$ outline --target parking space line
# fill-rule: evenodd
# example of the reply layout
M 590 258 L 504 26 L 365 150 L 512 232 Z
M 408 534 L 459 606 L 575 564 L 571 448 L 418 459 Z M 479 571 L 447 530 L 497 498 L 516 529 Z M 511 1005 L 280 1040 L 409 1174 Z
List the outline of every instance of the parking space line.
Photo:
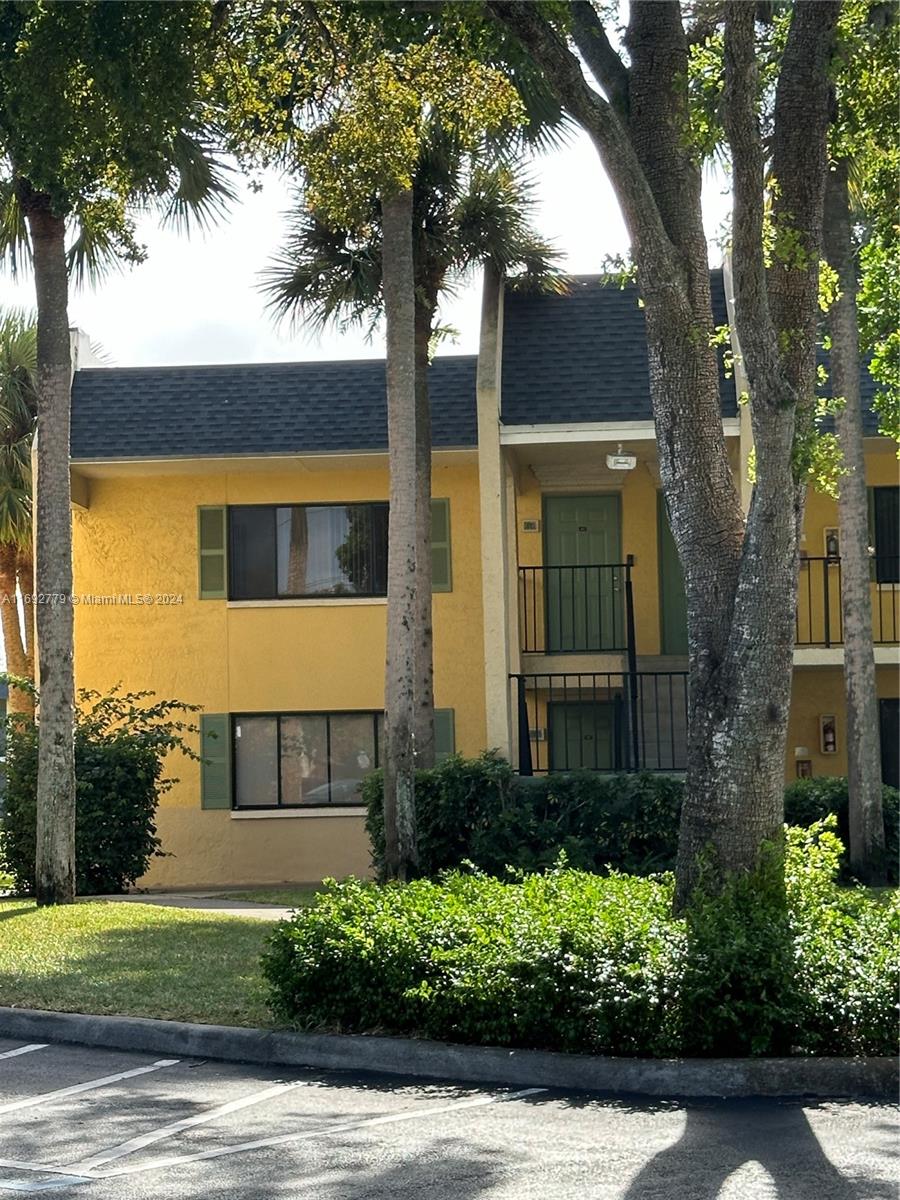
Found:
M 0 1115 L 33 1107 L 97 1089 L 128 1079 L 157 1071 L 177 1064 L 181 1060 L 158 1060 L 152 1064 L 89 1080 L 79 1084 L 13 1101 L 0 1105 Z
M 213 1121 L 221 1117 L 273 1098 L 299 1086 L 307 1086 L 306 1081 L 285 1081 L 264 1090 L 231 1101 L 211 1110 L 167 1124 L 102 1151 L 90 1157 L 68 1165 L 60 1169 L 75 1175 L 84 1175 L 107 1163 L 129 1155 L 156 1142 L 185 1130 Z
M 15 1049 L 0 1053 L 0 1060 L 13 1058 L 31 1052 L 47 1048 L 47 1044 L 28 1044 Z
M 89 1178 L 74 1176 L 62 1176 L 39 1179 L 34 1181 L 28 1180 L 0 1180 L 0 1190 L 9 1190 L 23 1192 L 38 1192 L 52 1190 L 92 1182 Z
M 300 1132 L 294 1132 L 188 1154 L 154 1159 L 144 1163 L 131 1164 L 108 1171 L 92 1172 L 92 1179 L 106 1179 L 203 1161 L 297 1141 L 329 1137 L 333 1134 L 415 1120 L 425 1120 L 437 1116 L 498 1103 L 513 1101 L 546 1092 L 546 1088 L 530 1088 L 511 1094 L 482 1096 L 426 1110 L 414 1110 L 351 1122 L 347 1122 Z

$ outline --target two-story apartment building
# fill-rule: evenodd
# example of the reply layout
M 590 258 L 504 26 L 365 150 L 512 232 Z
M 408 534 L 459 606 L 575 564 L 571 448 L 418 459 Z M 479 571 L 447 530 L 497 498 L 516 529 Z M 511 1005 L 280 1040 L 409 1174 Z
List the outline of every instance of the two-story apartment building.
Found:
M 378 763 L 382 736 L 388 485 L 383 361 L 77 370 L 73 390 L 72 465 L 75 526 L 76 683 L 101 691 L 117 683 L 202 705 L 202 765 L 182 758 L 170 764 L 180 780 L 165 797 L 157 819 L 165 851 L 144 882 L 172 886 L 302 881 L 366 871 L 370 860 L 357 784 Z M 680 569 L 662 503 L 649 393 L 644 321 L 634 290 L 585 276 L 565 296 L 486 295 L 480 355 L 438 357 L 432 367 L 435 692 L 439 749 L 470 754 L 495 746 L 523 773 L 572 768 L 681 770 L 684 763 L 687 676 L 684 597 Z M 811 494 L 806 521 L 787 773 L 840 774 L 846 767 L 839 590 L 840 534 L 834 502 Z M 867 414 L 866 460 L 874 544 L 872 593 L 887 778 L 897 776 L 899 490 L 895 449 Z M 734 381 L 721 372 L 722 424 L 737 479 L 748 500 L 749 423 Z M 717 322 L 727 321 L 726 280 L 714 272 Z

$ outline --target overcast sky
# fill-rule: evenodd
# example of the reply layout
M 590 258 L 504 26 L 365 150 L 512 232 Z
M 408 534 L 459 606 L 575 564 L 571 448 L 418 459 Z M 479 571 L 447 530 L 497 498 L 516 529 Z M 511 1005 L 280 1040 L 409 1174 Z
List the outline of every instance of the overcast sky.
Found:
M 318 338 L 274 326 L 257 289 L 259 272 L 283 238 L 282 215 L 290 203 L 289 186 L 276 175 L 266 175 L 259 193 L 242 184 L 240 199 L 227 220 L 210 232 L 183 238 L 151 218 L 139 222 L 138 237 L 148 248 L 147 261 L 90 289 L 75 291 L 70 299 L 70 319 L 104 347 L 112 365 L 123 366 L 371 357 L 383 355 L 383 337 L 379 334 L 368 343 L 362 330 L 343 334 L 331 330 Z M 628 242 L 621 216 L 596 154 L 586 135 L 573 137 L 568 146 L 536 158 L 533 165 L 538 203 L 536 222 L 542 235 L 555 241 L 565 254 L 564 268 L 573 273 L 595 273 L 602 270 L 605 256 L 625 253 Z M 459 329 L 459 342 L 442 346 L 443 353 L 471 353 L 476 350 L 479 307 L 479 280 L 473 279 L 443 306 L 442 322 Z M 706 178 L 704 202 L 708 237 L 716 237 L 730 204 L 719 179 Z M 33 288 L 28 276 L 16 284 L 0 276 L 0 305 L 34 305 Z M 711 262 L 717 266 L 721 253 L 711 246 Z

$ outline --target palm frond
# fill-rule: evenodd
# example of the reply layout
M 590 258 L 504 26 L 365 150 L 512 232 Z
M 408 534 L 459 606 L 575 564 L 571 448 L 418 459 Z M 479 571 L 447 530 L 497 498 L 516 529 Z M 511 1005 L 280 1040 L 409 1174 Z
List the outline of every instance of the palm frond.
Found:
M 33 432 L 37 408 L 36 379 L 37 354 L 36 341 L 36 316 L 23 309 L 12 308 L 0 311 L 0 445 L 7 446 L 26 439 L 30 442 Z
M 15 191 L 14 180 L 10 177 L 0 180 L 0 257 L 13 280 L 23 271 L 29 269 L 31 264 L 31 246 L 24 214 Z
M 220 155 L 210 140 L 200 135 L 181 130 L 175 135 L 171 148 L 171 156 L 177 180 L 174 188 L 164 201 L 163 223 L 171 225 L 181 232 L 189 232 L 192 227 L 208 228 L 222 217 L 237 196 L 230 179 L 234 169 Z
M 278 321 L 288 320 L 294 329 L 306 324 L 315 332 L 334 324 L 343 328 L 371 321 L 376 324 L 381 310 L 381 234 L 374 226 L 360 234 L 333 229 L 306 205 L 298 193 L 296 207 L 287 214 L 288 232 L 285 244 L 261 273 L 260 289 L 267 298 L 267 307 Z

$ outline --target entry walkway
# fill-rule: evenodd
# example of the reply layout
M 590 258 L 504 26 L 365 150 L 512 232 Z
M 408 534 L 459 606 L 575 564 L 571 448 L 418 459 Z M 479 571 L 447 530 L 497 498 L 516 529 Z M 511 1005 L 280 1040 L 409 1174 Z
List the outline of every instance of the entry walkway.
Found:
M 121 902 L 151 904 L 156 906 L 215 912 L 230 915 L 272 921 L 282 920 L 290 916 L 293 910 L 289 907 L 236 900 L 230 900 L 223 896 L 214 894 L 168 893 L 134 893 L 130 894 L 89 897 L 93 901 Z

